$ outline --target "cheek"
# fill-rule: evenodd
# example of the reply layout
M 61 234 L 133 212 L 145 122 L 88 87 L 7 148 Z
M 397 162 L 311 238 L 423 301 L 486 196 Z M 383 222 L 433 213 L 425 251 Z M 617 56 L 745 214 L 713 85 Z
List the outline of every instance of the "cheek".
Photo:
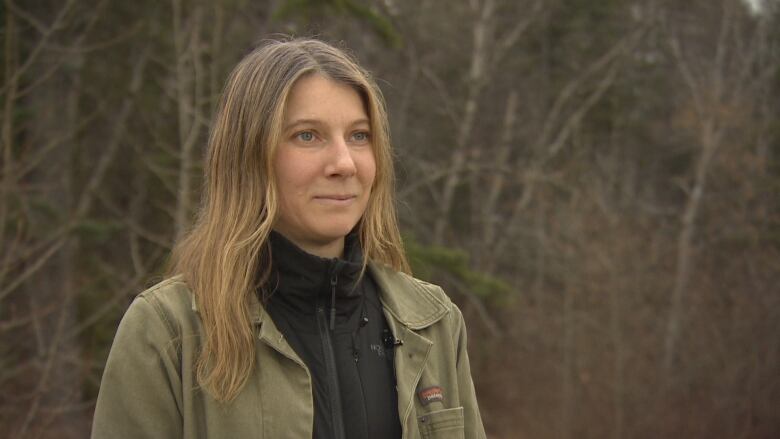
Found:
M 284 154 L 279 157 L 275 164 L 276 176 L 278 183 L 278 188 L 282 198 L 282 203 L 292 201 L 283 199 L 304 192 L 308 183 L 312 178 L 312 171 L 311 166 L 307 166 L 307 161 L 303 158 L 288 154 Z
M 361 180 L 362 184 L 367 187 L 373 187 L 376 177 L 376 163 L 374 157 L 372 153 L 366 155 L 362 160 L 360 164 L 360 168 Z

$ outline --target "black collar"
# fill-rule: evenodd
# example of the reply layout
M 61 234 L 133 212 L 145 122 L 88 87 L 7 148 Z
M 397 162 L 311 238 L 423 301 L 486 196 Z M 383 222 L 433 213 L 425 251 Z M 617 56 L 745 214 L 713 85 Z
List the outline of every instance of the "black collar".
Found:
M 330 307 L 333 291 L 332 283 L 335 279 L 335 298 L 337 302 L 352 302 L 360 297 L 361 289 L 355 287 L 361 274 L 363 257 L 357 233 L 353 231 L 345 237 L 344 258 L 324 258 L 305 252 L 281 234 L 273 231 L 269 237 L 272 265 L 272 272 L 265 292 L 271 296 L 266 300 L 272 301 L 282 300 L 307 313 L 317 304 L 318 300 L 325 300 Z

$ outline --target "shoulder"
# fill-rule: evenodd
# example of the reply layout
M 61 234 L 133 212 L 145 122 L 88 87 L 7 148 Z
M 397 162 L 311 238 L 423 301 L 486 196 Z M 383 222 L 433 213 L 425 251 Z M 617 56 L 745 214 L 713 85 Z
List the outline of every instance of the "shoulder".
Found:
M 382 292 L 383 302 L 390 312 L 406 325 L 413 329 L 420 329 L 428 326 L 447 316 L 460 315 L 458 309 L 440 286 L 422 280 L 380 264 L 370 263 L 369 267 Z
M 190 288 L 184 281 L 182 276 L 178 275 L 164 280 L 150 287 L 138 295 L 136 300 L 140 299 L 147 301 L 156 307 L 165 309 L 170 311 L 174 311 L 183 308 L 190 310 L 194 310 L 193 303 L 193 297 Z
M 402 272 L 392 271 L 388 269 L 388 276 L 393 277 L 396 282 L 400 284 L 405 284 L 407 293 L 414 294 L 421 298 L 434 301 L 449 308 L 454 305 L 450 298 L 440 286 L 423 280 Z
M 170 336 L 181 334 L 183 326 L 190 326 L 195 314 L 195 309 L 191 290 L 180 276 L 175 276 L 164 280 L 138 294 L 125 315 L 125 319 L 140 320 L 149 324 L 151 320 L 159 320 L 165 327 Z

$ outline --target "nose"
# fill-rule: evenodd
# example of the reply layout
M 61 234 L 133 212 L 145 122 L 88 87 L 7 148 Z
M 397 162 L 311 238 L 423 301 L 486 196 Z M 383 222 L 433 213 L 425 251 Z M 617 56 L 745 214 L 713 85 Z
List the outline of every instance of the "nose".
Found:
M 344 140 L 340 138 L 332 142 L 330 150 L 330 159 L 326 168 L 326 172 L 328 176 L 337 177 L 347 177 L 355 175 L 357 168 L 351 151 L 349 146 Z

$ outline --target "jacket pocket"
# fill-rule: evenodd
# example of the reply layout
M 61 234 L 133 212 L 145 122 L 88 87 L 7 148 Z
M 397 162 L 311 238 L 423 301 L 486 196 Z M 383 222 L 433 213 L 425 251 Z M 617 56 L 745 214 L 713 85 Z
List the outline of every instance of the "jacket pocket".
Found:
M 464 422 L 463 407 L 454 408 L 441 410 L 430 412 L 418 417 L 418 424 L 422 438 L 431 439 L 464 439 Z

